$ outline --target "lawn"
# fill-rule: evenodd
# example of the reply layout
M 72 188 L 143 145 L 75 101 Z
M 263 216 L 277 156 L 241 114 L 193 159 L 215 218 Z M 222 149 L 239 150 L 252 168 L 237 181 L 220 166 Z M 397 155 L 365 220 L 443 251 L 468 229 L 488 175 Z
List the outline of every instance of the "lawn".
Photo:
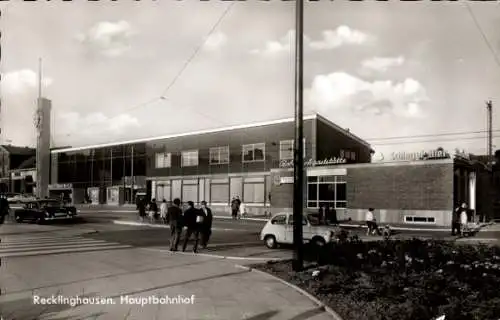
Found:
M 331 244 L 319 249 L 306 245 L 305 252 L 307 262 L 305 270 L 297 273 L 292 271 L 291 262 L 287 261 L 253 266 L 273 274 L 308 291 L 333 309 L 345 320 L 386 320 L 430 320 L 446 314 L 446 320 L 500 320 L 500 247 L 486 246 L 458 245 L 454 243 L 441 241 L 424 241 L 420 240 L 363 242 L 354 237 L 342 243 Z

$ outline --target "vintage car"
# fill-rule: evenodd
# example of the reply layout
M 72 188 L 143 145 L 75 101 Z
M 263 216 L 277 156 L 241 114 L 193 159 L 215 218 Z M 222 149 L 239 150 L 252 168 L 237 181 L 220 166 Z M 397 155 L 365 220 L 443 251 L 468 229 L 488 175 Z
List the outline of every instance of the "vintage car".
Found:
M 276 213 L 264 226 L 260 234 L 260 240 L 264 242 L 267 247 L 272 249 L 276 248 L 279 244 L 293 244 L 293 214 L 290 212 Z M 335 240 L 335 230 L 333 226 L 312 224 L 308 217 L 304 216 L 303 219 L 303 239 L 307 242 L 312 242 L 317 245 L 320 246 L 324 245 Z
M 29 201 L 25 202 L 22 208 L 14 210 L 14 218 L 16 222 L 20 223 L 27 220 L 32 221 L 39 223 L 56 219 L 67 218 L 73 219 L 77 217 L 77 212 L 76 208 L 72 206 L 68 206 L 64 205 L 61 201 L 55 200 L 46 199 L 42 200 Z

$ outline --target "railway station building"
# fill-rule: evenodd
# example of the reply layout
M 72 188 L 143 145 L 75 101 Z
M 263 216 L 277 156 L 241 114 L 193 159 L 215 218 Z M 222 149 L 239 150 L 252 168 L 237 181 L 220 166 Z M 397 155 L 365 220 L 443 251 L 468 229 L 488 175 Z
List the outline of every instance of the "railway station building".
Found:
M 108 144 L 71 148 L 63 148 L 51 151 L 51 183 L 49 187 L 51 196 L 65 195 L 76 204 L 85 203 L 110 206 L 134 204 L 137 194 L 144 194 L 147 198 L 170 201 L 179 197 L 183 202 L 192 201 L 198 204 L 205 199 L 217 214 L 228 214 L 230 200 L 237 195 L 245 204 L 249 214 L 274 213 L 293 209 L 293 158 L 294 118 L 245 125 Z M 372 162 L 373 150 L 367 142 L 318 114 L 304 116 L 304 158 L 306 168 L 304 206 L 307 211 L 317 211 L 320 205 L 325 204 L 336 210 L 339 219 L 364 220 L 364 212 L 371 207 L 375 208 L 378 222 L 449 225 L 453 208 L 457 203 L 466 202 L 477 212 L 487 212 L 489 202 L 489 172 L 485 166 L 463 154 L 440 151 L 422 156 L 403 156 L 395 154 L 380 162 Z

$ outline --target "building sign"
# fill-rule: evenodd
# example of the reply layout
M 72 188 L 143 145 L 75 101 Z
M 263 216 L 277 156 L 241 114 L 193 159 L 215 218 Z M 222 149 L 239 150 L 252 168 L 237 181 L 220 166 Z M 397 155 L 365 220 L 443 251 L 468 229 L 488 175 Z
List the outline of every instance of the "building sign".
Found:
M 415 152 L 393 152 L 387 160 L 392 161 L 417 161 L 434 160 L 443 159 L 460 158 L 470 160 L 470 154 L 466 153 L 465 150 L 461 150 L 457 148 L 453 153 L 443 150 L 435 150 Z M 379 153 L 376 157 L 373 157 L 376 162 L 381 162 L 386 160 L 383 154 Z
M 285 177 L 281 177 L 280 180 L 280 184 L 293 184 L 294 182 L 294 177 L 292 176 L 289 176 Z
M 308 161 L 304 162 L 304 167 L 308 167 L 323 166 L 339 164 L 345 164 L 347 159 L 343 158 L 339 158 L 335 157 L 333 158 L 321 160 L 315 160 L 309 159 Z M 294 161 L 292 160 L 281 160 L 280 163 L 280 167 L 283 168 L 290 168 L 294 166 Z

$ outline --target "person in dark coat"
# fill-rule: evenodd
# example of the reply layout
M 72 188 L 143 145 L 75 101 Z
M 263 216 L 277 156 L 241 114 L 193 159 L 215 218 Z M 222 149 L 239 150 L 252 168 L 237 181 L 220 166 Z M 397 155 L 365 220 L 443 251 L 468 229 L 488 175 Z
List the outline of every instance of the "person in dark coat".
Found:
M 331 207 L 330 207 L 327 212 L 325 217 L 325 221 L 328 226 L 328 224 L 332 224 L 334 225 L 338 224 L 337 215 L 335 208 Z
M 211 209 L 207 207 L 207 205 L 206 201 L 202 201 L 201 204 L 201 209 L 199 210 L 203 211 L 203 212 L 205 216 L 201 232 L 201 242 L 202 248 L 206 248 L 208 244 L 212 231 L 212 227 L 213 217 Z
M 9 204 L 7 199 L 5 195 L 2 195 L 0 198 L 0 224 L 4 224 L 5 220 L 5 216 L 8 216 L 9 214 Z
M 180 207 L 181 203 L 180 199 L 177 198 L 173 200 L 173 205 L 168 208 L 166 216 L 166 220 L 170 227 L 171 233 L 170 247 L 170 251 L 177 251 L 180 240 L 181 235 L 183 226 L 182 215 L 182 210 Z
M 452 221 L 451 226 L 452 230 L 451 231 L 451 235 L 454 236 L 458 234 L 460 234 L 460 221 L 461 207 L 459 206 L 457 206 L 452 213 Z
M 231 212 L 232 218 L 236 220 L 237 219 L 240 205 L 240 201 L 236 197 L 232 199 L 231 204 Z
M 318 224 L 326 224 L 326 221 L 330 214 L 329 215 L 329 210 L 327 204 L 323 203 L 320 208 L 318 212 Z
M 146 215 L 146 203 L 145 199 L 139 199 L 138 204 L 137 202 L 137 207 L 140 219 L 141 219 L 143 222 Z
M 187 228 L 185 235 L 183 246 L 183 252 L 186 250 L 188 242 L 193 234 L 196 242 L 193 247 L 193 252 L 196 253 L 197 251 L 199 240 L 200 232 L 202 229 L 203 223 L 205 219 L 203 211 L 199 210 L 194 207 L 194 203 L 192 201 L 188 201 L 188 207 L 184 213 L 183 217 L 185 225 Z

